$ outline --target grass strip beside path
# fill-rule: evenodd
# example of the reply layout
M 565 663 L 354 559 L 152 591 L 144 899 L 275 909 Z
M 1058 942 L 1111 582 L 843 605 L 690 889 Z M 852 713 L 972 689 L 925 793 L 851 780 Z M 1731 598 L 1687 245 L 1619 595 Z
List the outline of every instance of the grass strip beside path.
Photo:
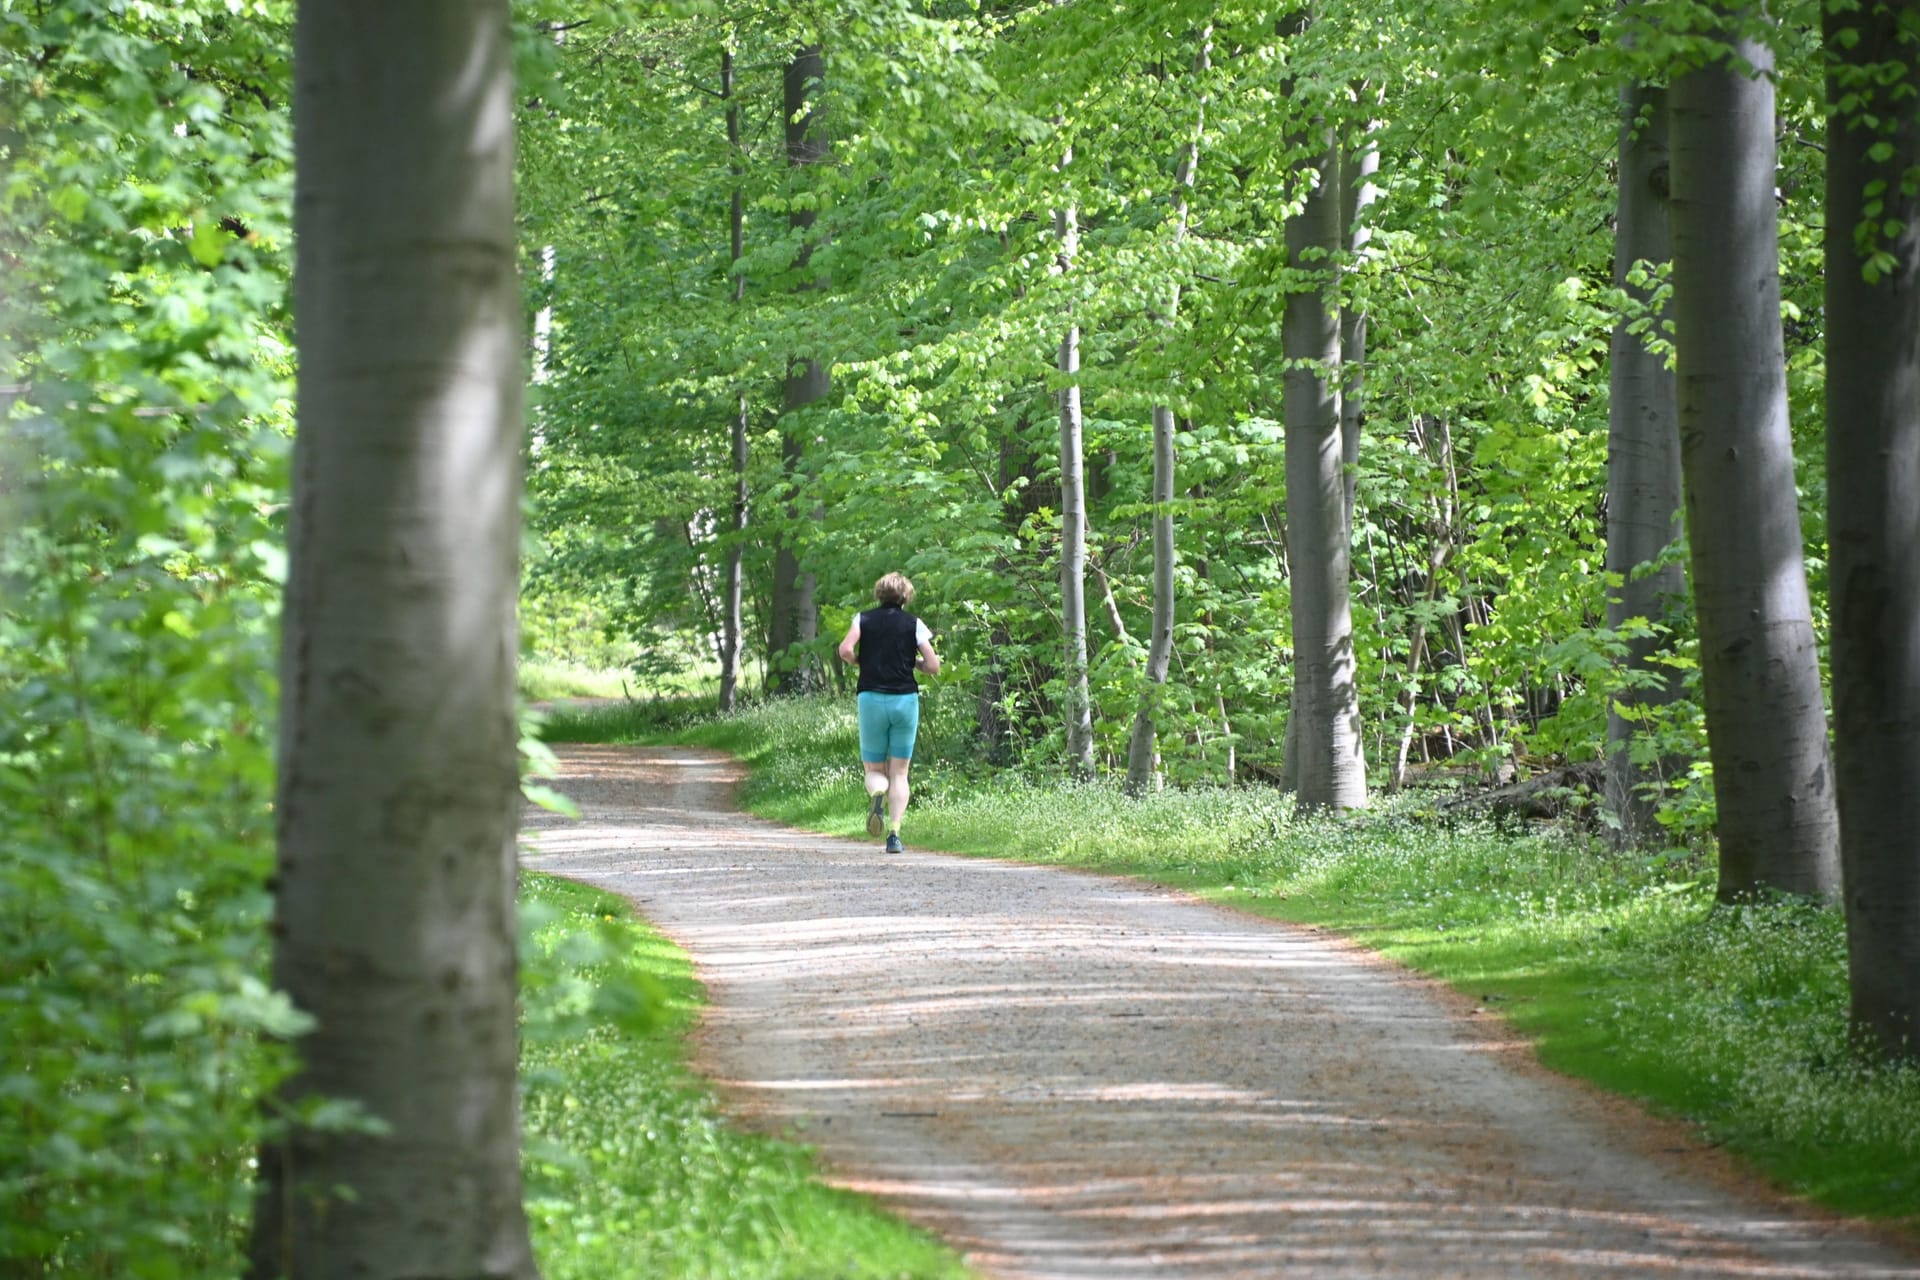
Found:
M 704 998 L 684 954 L 633 916 L 623 900 L 583 885 L 531 872 L 522 874 L 522 907 L 526 922 L 522 1072 L 528 1210 L 537 1258 L 545 1280 L 626 1280 L 641 1277 L 725 1277 L 741 1280 L 815 1280 L 824 1276 L 962 1280 L 970 1274 L 947 1248 L 853 1194 L 825 1186 L 806 1147 L 737 1131 L 721 1119 L 711 1090 L 686 1067 L 686 1038 Z
M 1839 910 L 1791 906 L 1715 908 L 1710 865 L 1695 854 L 1618 854 L 1567 833 L 1505 834 L 1481 825 L 1451 823 L 1418 796 L 1340 819 L 1298 819 L 1287 800 L 1266 788 L 1167 791 L 1133 801 L 1109 785 L 1036 781 L 949 764 L 937 721 L 923 729 L 924 749 L 905 833 L 909 846 L 1012 858 L 1146 877 L 1258 914 L 1336 929 L 1503 1012 L 1552 1066 L 1696 1123 L 1707 1140 L 1736 1152 L 1785 1187 L 1834 1209 L 1920 1229 L 1920 1071 L 1866 1067 L 1847 1052 L 1844 930 Z M 664 704 L 555 718 L 549 741 L 677 741 L 724 748 L 749 762 L 746 807 L 774 820 L 838 835 L 861 836 L 863 819 L 851 700 L 801 699 L 760 706 L 728 718 L 697 718 Z

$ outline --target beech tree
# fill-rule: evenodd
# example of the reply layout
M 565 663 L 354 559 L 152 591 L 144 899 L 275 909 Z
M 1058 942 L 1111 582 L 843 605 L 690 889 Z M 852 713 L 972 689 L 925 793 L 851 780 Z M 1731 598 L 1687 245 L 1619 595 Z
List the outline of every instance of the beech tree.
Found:
M 743 388 L 737 396 L 730 422 L 729 450 L 733 487 L 729 524 L 731 539 L 727 547 L 721 584 L 721 625 L 719 631 L 719 672 L 718 709 L 724 713 L 735 710 L 745 644 L 744 591 L 745 538 L 749 520 L 751 399 Z M 735 56 L 731 33 L 721 52 L 721 97 L 725 105 L 725 124 L 729 153 L 729 173 L 734 182 L 729 195 L 729 257 L 732 268 L 732 297 L 736 310 L 745 299 L 746 277 L 743 266 L 745 222 L 742 181 L 744 173 L 741 109 L 735 84 Z
M 1829 57 L 1826 202 L 1827 422 L 1836 770 L 1843 858 L 1853 1023 L 1864 1040 L 1885 1054 L 1920 1059 L 1920 786 L 1920 531 L 1920 183 L 1920 115 L 1920 13 L 1911 5 L 1872 2 L 1826 8 L 1824 33 Z
M 300 1126 L 265 1148 L 251 1262 L 255 1277 L 535 1277 L 521 1201 L 516 1075 L 515 836 L 519 815 L 514 679 L 524 358 L 513 217 L 512 53 L 506 0 L 318 0 L 300 5 L 295 47 L 296 314 L 301 363 L 282 665 L 274 979 L 315 1022 L 280 1104 L 326 1099 L 356 1108 L 351 1125 Z
M 1668 150 L 1666 89 L 1634 78 L 1622 89 L 1613 283 L 1639 312 L 1615 321 L 1610 347 L 1607 500 L 1607 627 L 1624 636 L 1626 683 L 1608 708 L 1606 802 L 1626 843 L 1639 843 L 1656 831 L 1654 798 L 1645 789 L 1662 775 L 1657 761 L 1649 760 L 1640 728 L 1651 709 L 1671 702 L 1681 693 L 1678 672 L 1658 659 L 1670 647 L 1669 616 L 1685 590 L 1684 574 L 1676 558 L 1661 559 L 1680 534 L 1681 472 L 1675 382 L 1667 357 L 1671 344 L 1662 329 L 1670 314 L 1661 296 L 1661 274 L 1672 256 L 1668 206 L 1671 172 Z
M 802 540 L 801 502 L 789 501 L 789 520 L 777 536 L 769 649 L 777 665 L 772 686 L 780 692 L 798 692 L 815 687 L 818 658 L 810 650 L 819 633 L 815 570 L 802 564 L 797 543 Z M 825 62 L 820 44 L 799 47 L 787 65 L 784 83 L 787 161 L 797 175 L 804 175 L 830 155 L 820 99 Z M 790 355 L 784 386 L 784 405 L 787 415 L 801 420 L 783 422 L 781 440 L 784 475 L 790 490 L 801 487 L 806 463 L 808 426 L 805 411 L 825 400 L 831 390 L 830 361 L 817 350 Z M 802 238 L 797 262 L 804 272 L 817 245 L 812 236 L 818 214 L 816 195 L 803 192 L 792 201 L 789 224 Z M 820 280 L 803 280 L 802 289 L 818 288 Z
M 1338 260 L 1347 240 L 1340 180 L 1343 162 L 1336 132 L 1323 117 L 1311 119 L 1298 135 L 1304 157 L 1299 167 L 1301 209 L 1287 219 L 1285 235 L 1290 283 L 1283 324 L 1288 539 L 1295 688 L 1286 749 L 1297 754 L 1286 765 L 1303 808 L 1343 810 L 1365 806 L 1366 790 L 1349 588 L 1350 541 L 1343 427 Z M 1296 99 L 1294 109 L 1318 116 Z
M 1790 436 L 1781 318 L 1775 181 L 1776 153 L 1772 54 L 1756 35 L 1740 27 L 1758 20 L 1757 6 L 1731 15 L 1708 62 L 1679 70 L 1670 86 L 1672 265 L 1681 455 L 1709 745 L 1719 817 L 1719 897 L 1731 902 L 1769 891 L 1825 897 L 1838 889 L 1837 824 L 1823 701 L 1807 587 Z

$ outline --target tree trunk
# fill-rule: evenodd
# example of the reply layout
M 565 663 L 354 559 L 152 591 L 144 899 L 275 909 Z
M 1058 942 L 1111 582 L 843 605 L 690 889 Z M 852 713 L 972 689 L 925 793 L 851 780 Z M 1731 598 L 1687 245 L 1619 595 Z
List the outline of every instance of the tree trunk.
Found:
M 1364 421 L 1366 353 L 1368 321 L 1366 310 L 1358 303 L 1341 307 L 1341 369 L 1343 380 L 1340 414 L 1343 474 L 1343 509 L 1349 547 L 1352 543 L 1354 510 L 1357 493 L 1357 467 Z M 1356 262 L 1365 256 L 1372 235 L 1366 214 L 1380 192 L 1372 180 L 1379 170 L 1378 144 L 1370 128 L 1356 147 L 1345 155 L 1341 188 L 1343 232 L 1350 257 Z
M 1066 684 L 1065 735 L 1069 770 L 1076 776 L 1090 776 L 1094 769 L 1085 594 L 1086 560 L 1086 513 L 1083 425 L 1079 380 L 1079 324 L 1070 321 L 1059 348 L 1058 367 L 1065 382 L 1059 394 L 1059 442 L 1062 532 L 1061 567 L 1062 621 L 1066 654 L 1063 676 Z M 1055 229 L 1059 244 L 1057 260 L 1061 274 L 1071 271 L 1078 241 L 1076 209 L 1069 204 L 1055 213 Z M 1071 161 L 1070 150 L 1062 163 L 1063 170 Z
M 749 404 L 745 395 L 739 398 L 731 429 L 731 452 L 734 486 L 731 514 L 732 540 L 727 551 L 723 581 L 721 665 L 718 709 L 724 714 L 737 708 L 741 664 L 744 652 L 744 548 L 749 519 L 749 490 L 747 476 L 749 453 Z
M 1419 678 L 1428 653 L 1429 611 L 1440 595 L 1442 576 L 1452 552 L 1449 521 L 1436 532 L 1427 560 L 1426 577 L 1420 601 L 1423 607 L 1417 614 L 1411 630 L 1405 673 L 1405 691 L 1403 695 L 1403 713 L 1406 718 L 1401 730 L 1388 785 L 1390 791 L 1397 792 L 1404 788 L 1411 749 L 1418 725 Z
M 815 574 L 803 568 L 796 547 L 796 531 L 804 517 L 797 503 L 790 502 L 776 543 L 770 643 L 771 659 L 770 691 L 779 695 L 806 693 L 819 687 L 818 670 L 812 659 L 812 649 L 819 635 Z M 828 380 L 825 371 L 817 361 L 796 361 L 791 365 L 785 385 L 785 402 L 788 413 L 825 398 Z M 783 469 L 791 492 L 803 484 L 804 440 L 800 432 L 789 426 L 781 434 Z
M 808 692 L 819 685 L 819 671 L 811 652 L 818 630 L 815 575 L 800 563 L 794 532 L 804 518 L 796 502 L 776 542 L 773 633 L 776 693 Z M 818 96 L 825 63 L 819 44 L 798 49 L 784 72 L 784 99 L 788 162 L 795 169 L 824 162 L 831 155 Z M 805 439 L 803 429 L 793 426 L 793 414 L 806 407 L 825 401 L 831 389 L 827 365 L 812 356 L 791 358 L 783 394 L 787 420 L 783 430 L 783 462 L 789 483 L 797 492 L 805 475 Z M 817 213 L 811 207 L 790 212 L 789 226 L 804 232 L 813 228 Z M 812 241 L 803 244 L 798 261 L 803 268 L 811 257 Z M 810 280 L 802 289 L 819 288 L 823 282 Z
M 1626 320 L 1616 323 L 1611 338 L 1607 524 L 1607 627 L 1618 632 L 1636 619 L 1655 624 L 1667 618 L 1687 587 L 1678 562 L 1654 571 L 1643 569 L 1678 539 L 1681 497 L 1679 428 L 1674 375 L 1664 354 L 1648 349 L 1664 310 L 1644 334 L 1632 331 Z M 1666 90 L 1637 82 L 1622 89 L 1614 284 L 1643 303 L 1653 291 L 1630 280 L 1635 264 L 1662 265 L 1671 257 L 1668 205 L 1669 175 Z M 1658 831 L 1655 800 L 1646 786 L 1672 770 L 1655 762 L 1634 762 L 1632 753 L 1639 713 L 1672 703 L 1683 692 L 1676 669 L 1654 660 L 1671 646 L 1664 636 L 1630 638 L 1624 666 L 1634 683 L 1618 692 L 1608 718 L 1605 796 L 1623 844 L 1642 845 Z
M 382 1136 L 297 1130 L 264 1151 L 250 1267 L 253 1277 L 536 1277 L 522 1209 L 516 1079 L 515 839 L 519 810 L 514 671 L 524 348 L 513 217 L 512 51 L 507 0 L 331 0 L 301 4 L 296 41 L 298 429 L 283 647 L 274 982 L 316 1020 L 279 1100 L 346 1099 L 386 1126 Z
M 1787 408 L 1774 195 L 1776 151 L 1772 55 L 1758 40 L 1729 37 L 1732 55 L 1762 72 L 1751 78 L 1725 57 L 1675 76 L 1669 88 L 1674 296 L 1682 466 L 1720 844 L 1719 896 L 1726 902 L 1769 891 L 1826 896 L 1837 888 L 1837 824 L 1820 683 L 1805 575 Z
M 1912 107 L 1920 86 L 1920 57 L 1899 23 L 1911 6 L 1872 6 L 1825 14 L 1825 36 L 1830 57 L 1826 244 L 1827 410 L 1835 743 L 1854 1028 L 1862 1041 L 1893 1057 L 1920 1058 L 1920 752 L 1920 197 L 1904 180 L 1920 163 L 1920 125 Z M 1869 68 L 1900 67 L 1892 83 L 1877 83 Z M 1881 119 L 1877 129 L 1861 119 L 1870 112 Z
M 1153 440 L 1152 503 L 1153 602 L 1145 680 L 1130 737 L 1125 788 L 1130 794 L 1140 795 L 1152 784 L 1157 764 L 1157 718 L 1171 660 L 1175 614 L 1175 533 L 1172 513 L 1176 465 L 1172 408 L 1162 403 L 1151 410 Z M 1194 132 L 1176 167 L 1174 187 L 1175 223 L 1173 239 L 1176 246 L 1185 239 L 1188 225 L 1189 200 L 1199 156 L 1208 97 L 1201 92 Z M 1195 77 L 1204 75 L 1210 67 L 1211 27 L 1202 31 L 1193 66 Z M 1165 322 L 1171 324 L 1178 310 L 1181 288 L 1175 283 L 1170 294 Z
M 730 523 L 731 537 L 726 556 L 722 588 L 722 617 L 718 708 L 723 714 L 736 709 L 741 662 L 744 650 L 744 612 L 743 567 L 745 534 L 748 524 L 749 400 L 742 392 L 730 428 L 730 451 L 734 488 Z M 730 159 L 729 168 L 734 179 L 729 208 L 730 261 L 733 265 L 733 300 L 737 309 L 744 302 L 746 280 L 739 264 L 744 252 L 744 228 L 740 107 L 734 91 L 735 73 L 733 51 L 730 46 L 723 48 L 721 58 L 721 96 L 726 105 L 725 117 Z
M 1283 400 L 1295 685 L 1286 745 L 1295 754 L 1282 768 L 1294 784 L 1301 808 L 1344 810 L 1366 805 L 1366 787 L 1353 644 L 1340 392 L 1340 337 L 1336 259 L 1343 245 L 1338 148 L 1328 136 L 1307 169 L 1313 185 L 1302 211 L 1287 222 L 1288 264 L 1296 280 L 1284 306 L 1283 344 L 1286 361 Z
M 1153 407 L 1152 545 L 1154 594 L 1149 648 L 1144 687 L 1131 733 L 1125 789 L 1132 794 L 1141 794 L 1152 785 L 1156 761 L 1156 716 L 1171 661 L 1174 614 L 1174 532 L 1172 510 L 1175 465 L 1172 411 L 1166 406 Z

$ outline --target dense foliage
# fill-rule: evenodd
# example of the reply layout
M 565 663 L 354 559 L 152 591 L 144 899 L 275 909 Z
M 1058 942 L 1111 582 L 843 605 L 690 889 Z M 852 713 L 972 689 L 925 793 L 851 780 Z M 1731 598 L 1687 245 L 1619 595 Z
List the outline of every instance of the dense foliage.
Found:
M 557 47 L 556 88 L 522 115 L 528 255 L 552 250 L 551 354 L 531 472 L 545 554 L 530 576 L 530 616 L 584 618 L 643 645 L 654 662 L 710 661 L 726 532 L 727 426 L 739 395 L 752 406 L 748 591 L 760 663 L 796 660 L 766 653 L 773 548 L 787 542 L 822 582 L 819 663 L 879 571 L 906 568 L 960 686 L 984 703 L 979 751 L 1058 760 L 1061 657 L 1054 347 L 1070 318 L 1082 328 L 1090 498 L 1093 682 L 1102 759 L 1117 763 L 1141 686 L 1151 589 L 1148 409 L 1168 402 L 1178 416 L 1176 646 L 1160 744 L 1172 781 L 1276 776 L 1291 685 L 1279 331 L 1292 275 L 1281 233 L 1301 197 L 1299 128 L 1317 121 L 1378 154 L 1365 243 L 1345 260 L 1344 302 L 1369 322 L 1352 541 L 1356 656 L 1373 775 L 1399 781 L 1402 764 L 1459 760 L 1495 771 L 1598 756 L 1626 637 L 1604 626 L 1608 335 L 1622 321 L 1663 342 L 1658 323 L 1611 283 L 1616 90 L 1630 73 L 1686 55 L 1685 36 L 1628 60 L 1612 5 L 1501 5 L 1464 31 L 1440 5 L 1318 6 L 1304 32 L 1279 35 L 1280 11 L 1257 5 L 884 5 L 581 24 Z M 1781 23 L 1784 261 L 1797 428 L 1806 443 L 1805 527 L 1819 567 L 1818 151 L 1792 144 L 1818 126 L 1816 46 L 1798 12 Z M 789 166 L 780 130 L 780 68 L 796 42 L 823 42 L 833 166 Z M 1651 724 L 1645 753 L 1672 763 L 1667 814 L 1684 831 L 1712 822 L 1698 709 L 1685 699 Z M 779 397 L 790 356 L 830 352 L 834 393 L 797 423 Z M 801 244 L 785 216 L 796 205 L 824 210 L 805 289 L 795 288 Z M 1198 128 L 1188 235 L 1175 234 L 1176 162 Z M 1079 218 L 1078 255 L 1062 270 L 1052 214 L 1070 204 Z M 744 192 L 746 255 L 730 262 L 727 195 Z M 1691 668 L 1685 609 L 1655 622 L 1676 634 L 1669 661 Z M 722 49 L 741 67 L 731 100 L 718 96 Z M 728 146 L 727 104 L 745 103 L 742 143 Z
M 928 710 L 941 757 L 962 771 L 985 759 L 1051 774 L 1063 760 L 1057 344 L 1070 322 L 1083 331 L 1096 721 L 1101 759 L 1116 764 L 1141 691 L 1151 595 L 1149 410 L 1177 415 L 1175 649 L 1158 742 L 1172 782 L 1275 777 L 1292 690 L 1280 329 L 1300 274 L 1283 241 L 1314 136 L 1379 157 L 1364 238 L 1340 253 L 1342 304 L 1370 322 L 1352 526 L 1354 649 L 1373 776 L 1398 781 L 1401 763 L 1464 761 L 1490 773 L 1597 755 L 1627 633 L 1603 626 L 1608 333 L 1622 320 L 1659 345 L 1658 316 L 1612 284 L 1616 90 L 1700 55 L 1699 5 L 1646 3 L 1664 37 L 1624 50 L 1615 6 L 1578 0 L 1501 0 L 1475 9 L 1418 0 L 1297 8 L 1255 4 L 828 0 L 812 5 L 531 1 L 520 4 L 523 243 L 534 383 L 526 637 L 543 654 L 663 673 L 706 670 L 722 623 L 722 563 L 740 545 L 757 668 L 819 663 L 881 570 L 907 569 L 949 664 Z M 290 409 L 290 0 L 0 0 L 0 695 L 0 1167 L 0 1255 L 9 1274 L 158 1277 L 231 1272 L 270 1091 L 299 1017 L 264 985 L 275 651 Z M 1796 3 L 1776 9 L 1785 338 L 1816 623 L 1824 596 L 1821 57 L 1814 13 Z M 1714 814 L 1695 696 L 1656 713 L 1640 751 L 1668 765 L 1665 818 L 1679 835 L 1709 831 Z M 789 164 L 781 82 L 796 45 L 820 42 L 831 164 Z M 801 655 L 767 652 L 776 550 L 784 545 L 821 581 L 821 642 Z M 812 354 L 832 364 L 833 394 L 799 414 L 782 412 L 789 362 Z M 748 531 L 730 534 L 730 423 L 746 404 Z M 1686 602 L 1662 619 L 1675 668 L 1697 665 Z M 1081 238 L 1064 261 L 1055 216 L 1072 208 Z M 1175 190 L 1191 144 L 1192 192 Z
M 290 157 L 286 3 L 124 4 L 6 5 L 0 17 L 0 78 L 7 95 L 0 242 L 8 276 L 4 329 L 8 426 L 0 474 L 0 1038 L 5 1064 L 0 1124 L 0 1251 L 13 1275 L 196 1277 L 232 1270 L 262 1119 L 257 1100 L 284 1060 L 257 1032 L 293 1030 L 296 1015 L 260 981 L 270 834 L 273 639 L 291 366 L 286 313 Z

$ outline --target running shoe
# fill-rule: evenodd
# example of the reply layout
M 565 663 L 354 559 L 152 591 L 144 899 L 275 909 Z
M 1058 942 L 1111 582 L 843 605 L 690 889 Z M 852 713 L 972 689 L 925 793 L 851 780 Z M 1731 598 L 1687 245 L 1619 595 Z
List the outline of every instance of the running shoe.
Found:
M 900 853 L 904 851 L 902 843 L 897 832 L 889 832 L 886 837 L 885 852 L 890 853 Z
M 885 830 L 885 814 L 886 792 L 872 794 L 866 826 L 869 837 L 879 838 Z

